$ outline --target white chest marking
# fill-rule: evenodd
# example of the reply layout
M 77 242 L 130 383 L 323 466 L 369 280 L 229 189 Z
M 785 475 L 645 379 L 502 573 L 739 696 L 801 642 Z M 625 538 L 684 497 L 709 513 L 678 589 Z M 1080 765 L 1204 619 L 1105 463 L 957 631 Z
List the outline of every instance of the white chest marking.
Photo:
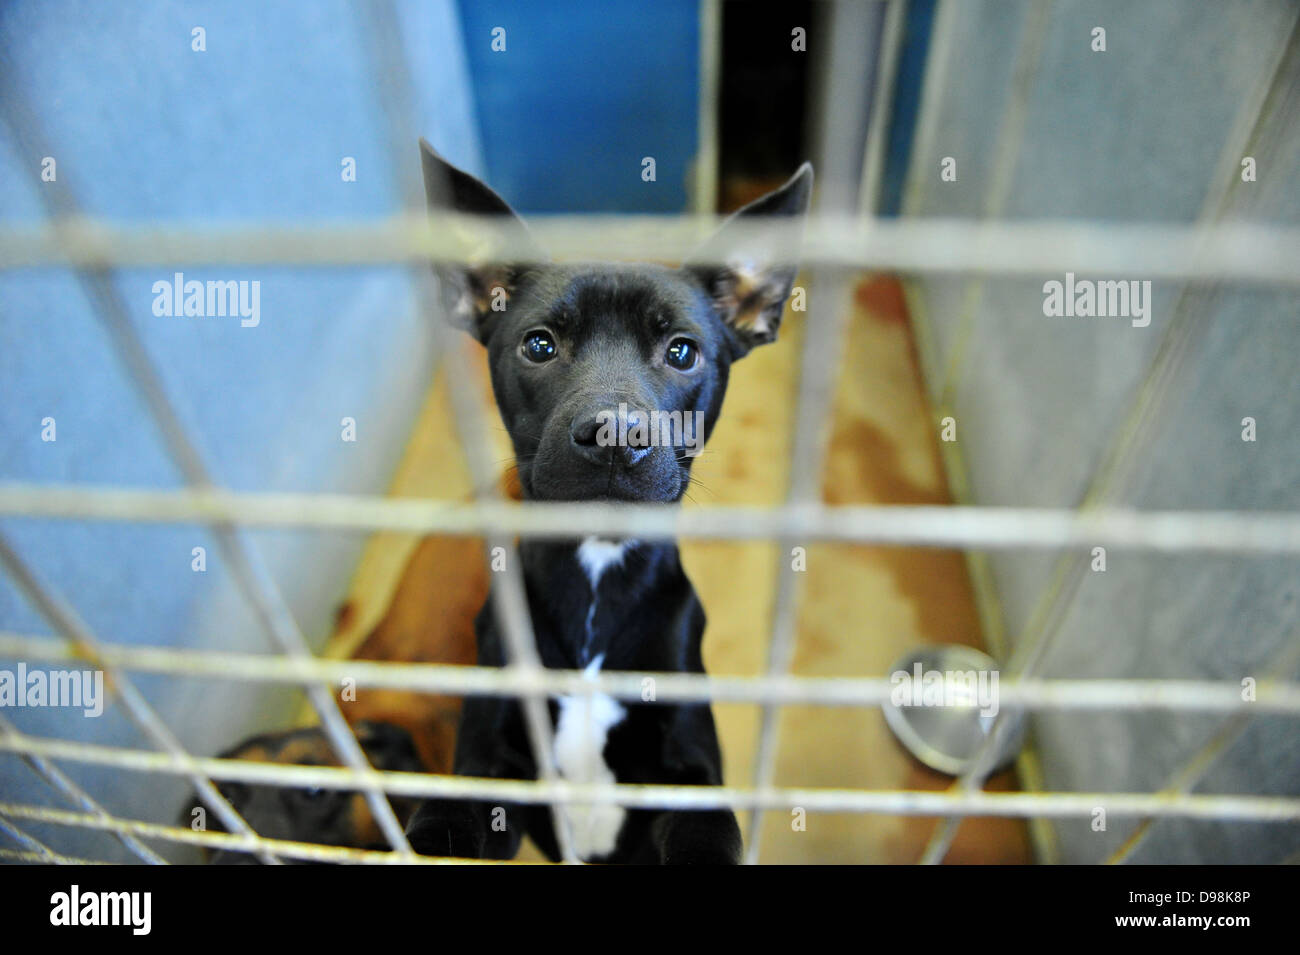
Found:
M 621 565 L 628 547 L 633 542 L 629 541 L 616 542 L 604 540 L 592 536 L 584 539 L 577 549 L 577 557 L 586 574 L 594 592 L 602 576 L 609 567 L 617 564 Z
M 556 768 L 566 780 L 591 784 L 617 782 L 614 773 L 605 762 L 603 754 L 609 731 L 626 716 L 625 708 L 609 696 L 602 694 L 561 697 L 554 743 Z M 583 860 L 606 855 L 614 849 L 625 815 L 623 807 L 612 805 L 583 806 L 570 804 L 563 809 L 569 820 L 576 853 Z M 598 672 L 604 659 L 603 654 L 594 659 L 584 672 L 590 677 Z

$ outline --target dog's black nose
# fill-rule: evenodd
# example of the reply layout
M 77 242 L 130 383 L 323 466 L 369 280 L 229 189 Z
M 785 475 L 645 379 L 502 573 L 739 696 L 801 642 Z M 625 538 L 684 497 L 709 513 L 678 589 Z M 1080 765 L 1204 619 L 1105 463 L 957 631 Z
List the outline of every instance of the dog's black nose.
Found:
M 577 415 L 570 424 L 571 441 L 576 450 L 584 457 L 594 462 L 606 464 L 615 459 L 627 467 L 634 466 L 648 454 L 652 442 L 647 425 L 647 417 L 643 412 L 611 408 Z
M 580 415 L 572 421 L 570 429 L 571 438 L 574 445 L 584 449 L 595 449 L 601 446 L 598 440 L 603 423 L 601 419 L 595 414 L 589 415 Z

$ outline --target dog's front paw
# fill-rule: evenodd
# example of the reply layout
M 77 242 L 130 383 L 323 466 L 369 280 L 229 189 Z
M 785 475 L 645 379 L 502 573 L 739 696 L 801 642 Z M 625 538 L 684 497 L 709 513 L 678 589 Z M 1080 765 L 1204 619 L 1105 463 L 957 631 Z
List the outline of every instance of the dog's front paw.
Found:
M 697 845 L 695 846 L 680 846 L 664 852 L 662 863 L 666 865 L 736 865 L 740 863 L 740 854 L 715 846 Z
M 681 811 L 664 814 L 657 828 L 661 863 L 667 865 L 734 865 L 740 863 L 743 845 L 739 828 L 733 813 L 723 810 L 711 811 Z
M 450 801 L 431 800 L 421 805 L 413 815 L 407 827 L 406 834 L 413 850 L 420 855 L 440 857 L 480 858 L 484 855 L 484 839 L 477 815 L 469 804 Z

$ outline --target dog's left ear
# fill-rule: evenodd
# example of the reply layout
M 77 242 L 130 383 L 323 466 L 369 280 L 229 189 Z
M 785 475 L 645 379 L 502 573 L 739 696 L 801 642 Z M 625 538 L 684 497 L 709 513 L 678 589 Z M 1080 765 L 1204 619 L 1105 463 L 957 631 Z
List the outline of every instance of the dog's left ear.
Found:
M 435 268 L 442 291 L 443 304 L 452 323 L 469 331 L 485 343 L 492 328 L 491 317 L 503 309 L 515 290 L 524 265 L 499 260 L 489 242 L 480 252 L 476 260 L 465 264 L 440 262 Z M 526 237 L 527 229 L 506 201 L 480 180 L 448 163 L 421 137 L 420 152 L 428 207 L 431 212 L 446 211 L 476 215 L 499 217 L 504 227 Z M 540 249 L 528 241 L 530 262 L 545 259 Z
M 813 167 L 806 161 L 785 185 L 739 209 L 687 262 L 683 268 L 702 284 L 719 314 L 732 331 L 737 345 L 737 357 L 745 354 L 753 347 L 776 339 L 786 300 L 791 292 L 797 271 L 803 221 L 809 206 L 813 180 Z M 776 228 L 763 228 L 768 222 Z

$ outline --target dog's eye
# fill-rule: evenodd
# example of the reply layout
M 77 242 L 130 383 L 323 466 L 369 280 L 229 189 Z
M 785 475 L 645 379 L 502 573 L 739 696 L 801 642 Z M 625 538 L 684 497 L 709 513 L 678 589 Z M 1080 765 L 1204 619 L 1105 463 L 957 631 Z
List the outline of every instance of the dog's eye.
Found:
M 544 363 L 556 357 L 557 353 L 556 345 L 548 332 L 541 330 L 534 330 L 526 334 L 522 343 L 523 352 L 526 358 L 535 363 Z
M 301 808 L 309 807 L 320 808 L 337 800 L 337 792 L 319 787 L 308 787 L 306 788 L 288 790 L 289 796 L 289 805 Z
M 670 344 L 666 352 L 665 359 L 668 365 L 678 370 L 685 371 L 694 367 L 697 362 L 698 350 L 695 344 L 688 339 L 676 338 Z

